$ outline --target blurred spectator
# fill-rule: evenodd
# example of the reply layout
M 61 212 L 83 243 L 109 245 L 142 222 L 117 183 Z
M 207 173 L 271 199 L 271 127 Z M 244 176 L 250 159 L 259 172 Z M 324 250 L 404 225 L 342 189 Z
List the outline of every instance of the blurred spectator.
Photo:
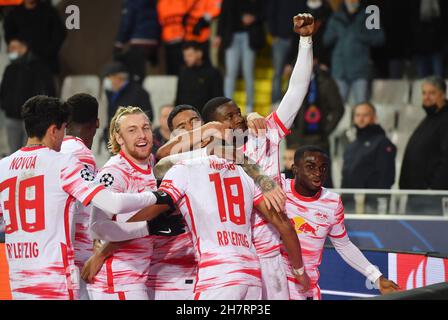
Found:
M 65 27 L 55 8 L 51 4 L 51 2 L 45 2 L 38 0 L 24 0 L 23 4 L 13 8 L 9 14 L 5 17 L 4 24 L 5 40 L 8 44 L 14 38 L 19 36 L 25 40 L 29 45 L 30 50 L 44 63 L 46 64 L 53 73 L 59 73 L 59 61 L 58 54 L 65 38 Z
M 157 7 L 158 16 L 161 27 L 161 35 L 164 46 L 165 56 L 166 74 L 171 75 L 178 75 L 183 61 L 182 54 L 182 45 L 185 35 L 185 29 L 183 23 L 183 18 L 187 11 L 187 0 L 158 0 Z
M 262 48 L 265 44 L 266 38 L 263 21 L 263 13 L 262 0 L 223 0 L 221 14 L 218 20 L 218 26 L 217 35 L 214 45 L 225 50 L 225 61 L 226 71 L 224 91 L 226 97 L 232 98 L 234 93 L 240 65 L 242 62 L 243 75 L 245 83 L 246 97 L 246 113 L 252 112 L 254 105 L 254 79 L 255 57 L 255 51 Z
M 361 103 L 354 108 L 353 115 L 353 121 L 356 128 L 356 139 L 345 148 L 344 155 L 344 160 L 342 176 L 342 188 L 381 189 L 390 189 L 395 180 L 395 164 L 396 148 L 394 144 L 388 139 L 384 130 L 376 121 L 377 120 L 375 107 L 369 103 Z
M 159 0 L 157 6 L 159 19 L 162 29 L 162 38 L 165 50 L 166 73 L 172 75 L 178 75 L 183 62 L 182 53 L 182 47 L 183 41 L 195 41 L 200 43 L 203 48 L 205 53 L 204 60 L 209 62 L 209 42 L 211 31 L 210 25 L 213 19 L 219 16 L 221 0 Z
M 267 8 L 267 19 L 269 30 L 272 36 L 272 55 L 274 70 L 274 75 L 272 85 L 272 104 L 278 104 L 282 97 L 282 84 L 283 70 L 288 62 L 288 58 L 290 55 L 292 45 L 292 41 L 298 42 L 292 27 L 291 26 L 292 17 L 295 13 L 304 12 L 300 10 L 300 1 L 280 0 L 269 0 Z
M 323 37 L 324 45 L 329 47 L 333 46 L 331 67 L 333 76 L 336 80 L 344 103 L 347 102 L 350 91 L 354 90 L 355 104 L 368 100 L 368 88 L 370 73 L 370 47 L 383 45 L 384 39 L 384 35 L 383 31 L 374 29 L 370 30 L 366 28 L 366 16 L 364 8 L 362 8 L 360 0 L 345 0 L 340 9 L 331 16 Z
M 327 71 L 321 69 L 316 61 L 308 93 L 298 114 L 291 130 L 293 133 L 287 136 L 287 141 L 288 147 L 294 150 L 305 145 L 313 145 L 321 148 L 330 154 L 330 146 L 329 137 L 338 124 L 343 115 L 345 110 L 336 82 Z M 327 176 L 326 186 L 329 187 L 333 185 L 330 172 Z
M 384 45 L 380 47 L 372 48 L 372 58 L 375 64 L 375 78 L 380 78 L 401 79 L 404 75 L 406 60 L 410 58 L 410 46 L 411 40 L 409 31 L 412 23 L 410 16 L 410 0 L 371 0 L 368 4 L 373 4 L 378 6 L 380 10 L 382 27 L 385 34 L 385 41 Z M 400 16 L 400 22 L 397 24 L 397 16 Z
M 26 134 L 23 121 L 21 115 L 21 107 L 28 99 L 36 95 L 44 95 L 55 96 L 55 91 L 53 78 L 50 71 L 45 64 L 38 60 L 30 50 L 26 42 L 19 38 L 11 38 L 8 47 L 8 56 L 11 62 L 5 69 L 1 83 L 0 90 L 0 107 L 5 111 L 6 119 L 5 124 L 7 135 L 7 139 L 11 154 L 22 147 L 26 141 Z
M 158 48 L 160 36 L 160 27 L 158 21 L 156 4 L 158 0 L 122 0 L 122 11 L 120 24 L 114 48 L 114 56 L 115 60 L 120 60 L 126 64 L 133 80 L 142 83 L 146 74 L 146 60 L 149 60 L 152 65 L 158 64 Z M 124 47 L 128 45 L 127 51 Z
M 407 144 L 402 164 L 399 184 L 401 189 L 421 189 L 448 190 L 448 102 L 446 99 L 446 82 L 441 78 L 433 76 L 425 79 L 422 87 L 423 103 L 423 107 L 427 115 L 422 121 L 411 136 Z M 425 209 L 428 210 L 434 209 L 441 213 L 441 203 L 427 197 L 421 197 L 413 196 L 408 201 L 408 211 L 411 213 L 422 213 Z
M 183 18 L 183 21 L 185 29 L 185 35 L 184 40 L 188 42 L 196 42 L 200 44 L 204 52 L 203 58 L 204 62 L 208 63 L 210 59 L 209 57 L 209 53 L 211 30 L 211 24 L 212 20 L 218 17 L 221 11 L 221 4 L 222 0 L 187 0 L 187 11 Z
M 448 42 L 448 37 L 446 31 L 448 28 L 448 2 L 440 0 L 410 0 L 411 10 L 411 17 L 410 31 L 412 43 L 412 50 L 416 64 L 417 72 L 418 77 L 422 78 L 434 74 L 441 77 L 444 77 L 443 54 L 444 49 Z
M 323 38 L 326 27 L 329 19 L 333 12 L 327 1 L 323 0 L 307 0 L 304 4 L 304 8 L 299 11 L 312 14 L 315 19 L 315 32 L 313 35 L 313 51 L 314 57 L 318 60 L 321 67 L 325 69 L 329 69 L 331 62 L 331 49 L 323 45 Z M 297 50 L 292 52 L 296 54 Z
M 282 172 L 282 174 L 284 174 L 286 179 L 293 179 L 294 177 L 294 175 L 291 168 L 294 163 L 294 158 L 295 150 L 293 149 L 286 149 L 283 154 L 283 158 L 284 168 Z
M 138 106 L 146 113 L 151 121 L 153 118 L 153 112 L 149 94 L 144 89 L 138 82 L 131 81 L 129 72 L 125 65 L 120 62 L 114 62 L 105 67 L 104 74 L 105 79 L 104 82 L 104 90 L 105 88 L 108 104 L 108 122 L 111 120 L 119 106 Z M 107 131 L 107 126 L 104 138 L 108 141 L 108 135 Z
M 221 73 L 218 69 L 214 68 L 211 64 L 205 63 L 203 58 L 204 54 L 201 45 L 195 42 L 186 42 L 183 51 L 185 66 L 179 74 L 176 99 L 175 105 L 186 104 L 191 105 L 201 111 L 206 102 L 215 97 L 223 95 L 223 81 Z
M 168 105 L 164 105 L 160 108 L 159 119 L 159 126 L 153 130 L 153 141 L 152 154 L 156 155 L 157 150 L 169 140 L 171 132 L 168 126 L 167 120 L 169 115 L 174 108 L 174 106 L 170 104 L 166 104 Z

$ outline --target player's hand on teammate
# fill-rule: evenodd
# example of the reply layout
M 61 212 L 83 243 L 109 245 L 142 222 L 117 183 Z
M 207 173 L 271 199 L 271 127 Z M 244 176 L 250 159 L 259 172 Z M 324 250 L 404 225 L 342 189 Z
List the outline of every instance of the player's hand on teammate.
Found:
M 296 15 L 293 19 L 294 28 L 294 32 L 298 33 L 299 35 L 304 37 L 313 35 L 314 29 L 314 18 L 311 14 L 303 13 L 305 14 L 300 14 Z
M 304 293 L 308 291 L 310 289 L 311 285 L 311 281 L 306 271 L 301 275 L 295 274 L 294 276 L 297 281 L 301 284 L 302 288 L 300 291 L 300 293 Z
M 400 290 L 400 287 L 394 282 L 382 276 L 379 279 L 379 289 L 382 295 L 383 295 L 398 291 Z
M 223 124 L 223 123 L 215 121 L 213 121 L 206 124 L 202 127 L 201 138 L 203 141 L 209 139 L 213 137 L 218 139 L 227 141 L 232 132 L 231 132 L 230 128 Z
M 286 199 L 287 198 L 285 193 L 281 187 L 277 185 L 275 185 L 274 189 L 273 189 L 269 191 L 264 191 L 262 192 L 263 194 L 267 209 L 271 210 L 272 207 L 276 212 L 283 212 L 285 207 Z
M 266 133 L 267 127 L 265 118 L 255 112 L 251 113 L 247 116 L 247 123 L 249 130 L 255 134 L 256 135 L 264 133 L 262 132 Z
M 97 252 L 91 256 L 85 263 L 82 269 L 81 274 L 82 279 L 87 283 L 91 283 L 96 275 L 101 270 L 102 266 L 103 265 L 106 258 L 99 252 Z

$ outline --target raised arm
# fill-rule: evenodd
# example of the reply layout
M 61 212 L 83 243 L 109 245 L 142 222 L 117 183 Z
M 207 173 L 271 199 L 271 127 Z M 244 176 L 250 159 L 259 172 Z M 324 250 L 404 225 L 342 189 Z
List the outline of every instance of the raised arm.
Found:
M 295 16 L 293 19 L 295 32 L 300 35 L 298 57 L 291 75 L 288 88 L 276 112 L 279 119 L 285 126 L 288 130 L 292 126 L 295 118 L 307 94 L 311 78 L 313 66 L 313 59 L 312 40 L 311 36 L 314 30 L 314 18 L 308 14 Z
M 295 277 L 303 287 L 303 292 L 306 292 L 310 286 L 310 280 L 303 267 L 304 267 L 302 258 L 300 242 L 295 231 L 286 215 L 283 213 L 278 213 L 273 210 L 268 210 L 265 201 L 261 201 L 256 207 L 266 220 L 274 226 L 280 234 L 283 243 L 288 255 L 293 270 L 298 270 L 298 272 L 294 272 Z

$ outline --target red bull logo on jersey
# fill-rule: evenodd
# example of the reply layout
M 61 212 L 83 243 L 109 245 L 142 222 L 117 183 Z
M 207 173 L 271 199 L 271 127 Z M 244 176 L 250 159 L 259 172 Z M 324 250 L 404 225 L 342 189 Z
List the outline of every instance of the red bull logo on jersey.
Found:
M 315 228 L 304 219 L 305 218 L 300 217 L 296 217 L 292 219 L 292 221 L 293 223 L 297 234 L 305 233 L 306 234 L 312 234 L 313 236 L 317 236 L 316 231 L 317 233 L 318 227 L 317 225 Z

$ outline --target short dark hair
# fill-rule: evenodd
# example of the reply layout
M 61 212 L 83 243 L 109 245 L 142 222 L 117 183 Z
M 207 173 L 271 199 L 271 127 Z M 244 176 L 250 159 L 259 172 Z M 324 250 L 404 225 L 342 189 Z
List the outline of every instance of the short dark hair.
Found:
M 377 114 L 375 106 L 371 103 L 366 101 L 367 102 L 363 102 L 356 104 L 354 108 L 353 109 L 353 114 L 356 109 L 357 108 L 362 105 L 366 105 L 372 110 L 375 115 Z
M 190 48 L 198 51 L 202 51 L 203 52 L 204 50 L 200 43 L 199 43 L 195 41 L 188 41 L 184 43 L 182 47 L 183 50 L 190 49 Z
M 316 146 L 308 145 L 309 146 L 304 146 L 297 149 L 294 155 L 294 163 L 297 164 L 303 156 L 304 156 L 305 152 L 316 152 L 320 153 L 326 157 L 328 160 L 329 158 L 329 156 L 327 152 L 321 148 Z
M 216 120 L 215 115 L 216 110 L 221 106 L 227 103 L 232 101 L 233 100 L 225 97 L 215 97 L 207 102 L 202 110 L 202 116 L 205 122 L 215 121 Z
M 168 117 L 167 122 L 170 131 L 172 131 L 174 130 L 173 123 L 173 119 L 180 113 L 188 110 L 192 110 L 193 111 L 202 119 L 200 112 L 194 107 L 190 105 L 177 105 L 171 112 Z
M 74 95 L 67 100 L 70 112 L 70 117 L 69 122 L 79 124 L 86 124 L 95 122 L 98 118 L 98 109 L 99 107 L 97 99 L 89 94 L 84 93 L 80 93 Z
M 51 125 L 55 124 L 58 129 L 60 129 L 63 123 L 67 123 L 70 114 L 68 104 L 60 99 L 43 95 L 37 95 L 27 100 L 22 107 L 21 114 L 25 124 L 25 127 L 28 137 L 35 137 L 42 139 Z

